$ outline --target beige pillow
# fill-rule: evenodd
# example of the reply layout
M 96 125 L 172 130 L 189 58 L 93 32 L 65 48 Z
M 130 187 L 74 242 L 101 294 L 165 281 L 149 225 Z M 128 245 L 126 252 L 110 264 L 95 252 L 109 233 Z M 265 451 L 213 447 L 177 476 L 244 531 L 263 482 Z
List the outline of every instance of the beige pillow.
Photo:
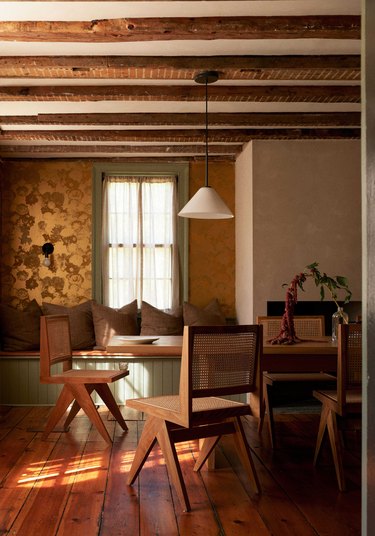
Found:
M 137 300 L 134 301 L 126 305 L 119 309 L 112 308 L 104 305 L 93 302 L 92 307 L 93 320 L 95 333 L 96 346 L 105 348 L 107 345 L 110 338 L 115 335 L 138 335 L 139 333 L 137 322 Z
M 1 347 L 3 351 L 25 351 L 38 350 L 40 343 L 40 318 L 42 311 L 36 301 L 32 300 L 23 311 L 4 305 L 0 305 L 0 319 Z
M 179 311 L 174 314 L 171 314 L 158 309 L 143 301 L 141 311 L 141 335 L 158 335 L 162 336 L 173 335 L 181 335 L 183 330 L 183 325 L 181 312 Z
M 225 318 L 222 313 L 220 307 L 219 303 L 217 299 L 213 299 L 204 309 L 200 308 L 194 305 L 190 304 L 186 302 L 183 305 L 183 313 L 184 325 L 195 326 L 202 326 L 225 325 L 226 323 Z
M 92 300 L 89 300 L 76 306 L 70 307 L 44 302 L 42 304 L 43 311 L 45 315 L 65 314 L 69 315 L 70 325 L 72 350 L 92 349 L 95 344 L 95 336 L 91 306 Z

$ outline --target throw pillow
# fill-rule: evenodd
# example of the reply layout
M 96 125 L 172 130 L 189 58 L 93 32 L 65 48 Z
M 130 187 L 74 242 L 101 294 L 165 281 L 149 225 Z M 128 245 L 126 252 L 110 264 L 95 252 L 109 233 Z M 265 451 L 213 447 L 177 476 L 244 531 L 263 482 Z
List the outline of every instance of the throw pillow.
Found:
M 44 302 L 42 304 L 43 311 L 45 315 L 65 314 L 69 316 L 71 336 L 71 344 L 73 350 L 92 349 L 95 344 L 95 336 L 91 306 L 92 300 L 89 300 L 78 305 L 70 307 Z
M 0 305 L 0 321 L 1 343 L 2 350 L 7 351 L 25 351 L 38 350 L 40 343 L 40 317 L 43 312 L 35 300 L 32 300 L 22 311 L 6 305 Z
M 158 309 L 148 303 L 143 301 L 141 311 L 141 335 L 158 335 L 162 336 L 177 335 L 181 335 L 183 330 L 182 316 L 180 311 L 175 312 L 175 314 L 168 313 Z
M 104 305 L 93 302 L 92 305 L 92 310 L 94 326 L 96 345 L 98 347 L 105 348 L 107 345 L 110 338 L 115 335 L 138 335 L 139 333 L 137 322 L 137 300 L 136 300 L 126 305 L 119 309 L 112 308 Z
M 226 323 L 225 318 L 221 311 L 219 303 L 217 299 L 213 299 L 204 309 L 200 308 L 192 304 L 185 302 L 183 305 L 183 311 L 184 325 L 195 326 L 202 326 L 225 325 Z

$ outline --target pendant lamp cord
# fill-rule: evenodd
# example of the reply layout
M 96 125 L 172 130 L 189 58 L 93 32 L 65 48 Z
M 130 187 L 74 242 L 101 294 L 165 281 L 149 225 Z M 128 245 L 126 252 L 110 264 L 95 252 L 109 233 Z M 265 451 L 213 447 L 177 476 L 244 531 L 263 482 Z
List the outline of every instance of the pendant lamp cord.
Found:
M 208 180 L 208 80 L 206 77 L 205 88 L 205 104 L 206 102 L 205 109 L 205 149 L 206 153 L 205 170 L 205 187 L 209 187 Z

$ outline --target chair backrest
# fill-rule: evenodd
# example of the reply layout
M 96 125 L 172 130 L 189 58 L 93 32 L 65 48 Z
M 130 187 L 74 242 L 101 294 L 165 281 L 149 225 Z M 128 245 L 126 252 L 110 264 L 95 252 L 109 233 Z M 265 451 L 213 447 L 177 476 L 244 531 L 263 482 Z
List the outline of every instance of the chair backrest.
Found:
M 294 316 L 294 324 L 297 337 L 303 338 L 316 337 L 320 337 L 325 335 L 325 323 L 324 316 L 318 316 Z M 263 332 L 264 340 L 268 340 L 278 336 L 281 329 L 281 324 L 282 316 L 257 316 L 257 323 L 263 325 Z
M 218 397 L 254 391 L 256 383 L 256 375 L 257 367 L 262 351 L 262 325 L 232 325 L 230 326 L 185 326 L 184 330 L 182 354 L 180 384 L 180 407 L 183 426 L 189 426 L 192 416 L 193 400 L 197 398 L 214 396 Z
M 345 407 L 347 400 L 346 396 L 348 391 L 361 391 L 362 383 L 362 323 L 350 323 L 348 324 L 340 324 L 338 327 L 338 359 L 337 378 L 338 400 L 339 409 L 341 415 L 345 411 Z
M 48 315 L 41 316 L 40 325 L 40 377 L 41 381 L 48 381 L 51 377 L 51 368 L 54 364 L 63 362 L 63 370 L 65 371 L 72 368 L 72 354 L 70 328 L 69 318 L 68 315 Z

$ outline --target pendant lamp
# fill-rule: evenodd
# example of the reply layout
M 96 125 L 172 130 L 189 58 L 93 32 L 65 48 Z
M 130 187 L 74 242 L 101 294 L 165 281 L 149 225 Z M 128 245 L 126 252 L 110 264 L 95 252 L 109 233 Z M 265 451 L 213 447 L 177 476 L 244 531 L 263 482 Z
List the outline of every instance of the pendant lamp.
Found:
M 205 185 L 199 189 L 196 193 L 178 214 L 180 217 L 203 219 L 226 219 L 234 217 L 231 211 L 213 188 L 209 186 L 208 179 L 208 84 L 218 81 L 218 73 L 215 71 L 207 71 L 199 74 L 194 79 L 197 84 L 205 84 L 205 150 L 206 154 L 205 159 Z

